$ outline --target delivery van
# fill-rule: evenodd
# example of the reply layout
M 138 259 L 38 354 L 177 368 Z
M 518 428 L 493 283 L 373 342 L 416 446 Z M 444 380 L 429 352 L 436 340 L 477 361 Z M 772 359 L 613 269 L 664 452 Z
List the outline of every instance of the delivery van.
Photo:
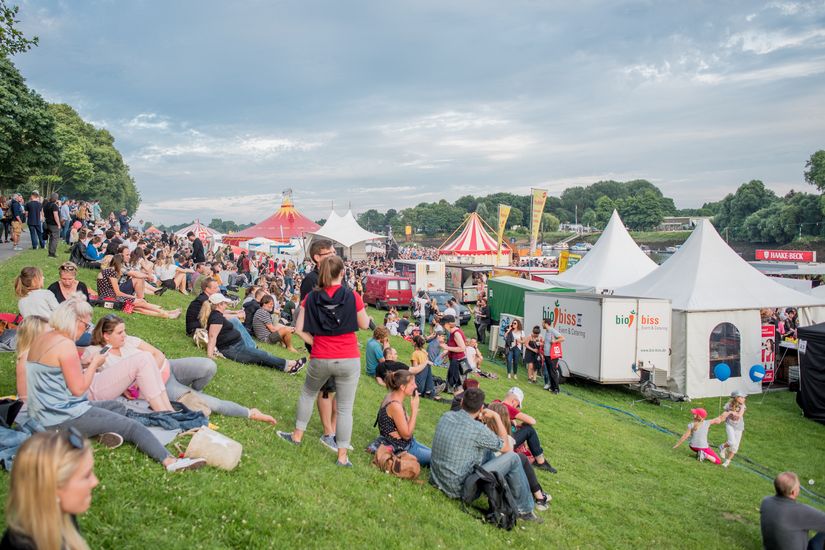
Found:
M 410 282 L 407 278 L 395 275 L 375 274 L 367 276 L 366 281 L 363 299 L 367 304 L 372 305 L 379 309 L 386 308 L 393 306 L 397 308 L 408 308 L 412 300 L 412 290 Z

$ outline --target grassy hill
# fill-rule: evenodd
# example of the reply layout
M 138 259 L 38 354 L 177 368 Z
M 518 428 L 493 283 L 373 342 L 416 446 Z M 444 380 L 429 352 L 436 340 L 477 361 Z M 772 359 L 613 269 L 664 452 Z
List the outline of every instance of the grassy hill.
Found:
M 318 442 L 321 426 L 315 413 L 302 447 L 295 449 L 276 438 L 275 429 L 245 420 L 212 416 L 221 431 L 245 445 L 243 461 L 233 473 L 207 468 L 194 472 L 168 475 L 160 466 L 128 445 L 114 451 L 96 448 L 96 472 L 100 480 L 90 512 L 79 520 L 92 548 L 403 548 L 512 548 L 545 547 L 578 548 L 761 548 L 758 511 L 760 499 L 773 491 L 770 479 L 777 471 L 796 470 L 804 480 L 813 479 L 815 492 L 825 483 L 825 427 L 803 418 L 788 392 L 750 398 L 741 456 L 754 462 L 739 460 L 729 469 L 698 463 L 686 447 L 670 449 L 689 421 L 689 405 L 662 407 L 632 401 L 638 397 L 619 388 L 567 383 L 558 397 L 526 383 L 522 374 L 518 382 L 526 393 L 525 410 L 536 418 L 547 456 L 560 472 L 556 475 L 539 472 L 539 480 L 554 499 L 542 525 L 522 524 L 508 533 L 484 525 L 427 483 L 403 482 L 375 470 L 363 448 L 378 432 L 372 425 L 384 391 L 363 376 L 355 404 L 353 469 L 335 468 L 335 456 Z M 206 391 L 276 415 L 281 429 L 292 429 L 303 373 L 294 378 L 268 369 L 219 360 L 219 372 Z M 127 320 L 128 332 L 146 339 L 173 358 L 201 354 L 184 334 L 184 320 L 167 321 L 132 315 Z M 44 263 L 47 283 L 56 279 L 58 262 L 29 250 L 0 265 L 0 311 L 17 311 L 11 281 L 22 266 Z M 415 436 L 426 445 L 431 442 L 435 423 L 448 406 L 424 400 Z M 14 393 L 13 354 L 0 354 L 0 394 Z M 491 399 L 503 396 L 510 384 L 504 379 L 480 384 Z M 167 307 L 186 306 L 187 298 L 171 293 L 152 300 Z M 411 347 L 400 338 L 393 340 L 403 360 L 409 358 Z M 693 402 L 716 414 L 720 403 L 715 398 Z M 711 442 L 717 446 L 725 438 L 722 427 L 712 427 Z M 83 270 L 80 277 L 93 286 L 95 272 Z M 5 498 L 8 484 L 0 482 L 0 496 Z M 501 365 L 489 367 L 503 376 Z M 358 335 L 363 345 L 369 334 Z

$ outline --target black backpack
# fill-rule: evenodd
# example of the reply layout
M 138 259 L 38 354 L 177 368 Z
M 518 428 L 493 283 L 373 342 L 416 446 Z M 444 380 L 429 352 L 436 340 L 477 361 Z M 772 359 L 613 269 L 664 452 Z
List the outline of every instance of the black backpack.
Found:
M 481 509 L 485 521 L 492 524 L 501 529 L 510 530 L 517 524 L 517 511 L 515 499 L 503 475 L 498 472 L 489 472 L 477 464 L 473 471 L 465 480 L 461 498 L 464 511 L 483 494 L 487 496 L 488 506 L 487 510 Z

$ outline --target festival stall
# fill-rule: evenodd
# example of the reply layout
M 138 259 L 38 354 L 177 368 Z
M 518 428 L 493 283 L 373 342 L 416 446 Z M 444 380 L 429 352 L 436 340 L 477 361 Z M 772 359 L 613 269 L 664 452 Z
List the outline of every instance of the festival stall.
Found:
M 800 368 L 799 392 L 796 397 L 797 403 L 803 411 L 803 415 L 825 425 L 825 322 L 811 326 L 798 328 Z
M 312 231 L 308 231 L 305 240 L 305 246 L 308 251 L 313 238 L 325 238 L 337 243 L 337 251 L 339 255 L 348 260 L 367 260 L 367 245 L 372 242 L 385 240 L 387 237 L 370 232 L 360 226 L 350 210 L 343 216 L 339 216 L 333 209 L 323 227 Z
M 439 251 L 441 260 L 448 264 L 454 263 L 463 264 L 488 265 L 493 266 L 497 265 L 506 266 L 511 264 L 511 248 L 503 243 L 500 255 L 499 254 L 497 242 L 484 228 L 485 222 L 474 211 L 441 246 Z M 454 240 L 450 240 L 460 229 L 461 233 Z
M 725 243 L 708 220 L 703 220 L 677 252 L 657 269 L 635 283 L 616 289 L 615 294 L 625 296 L 670 299 L 672 308 L 671 347 L 672 351 L 669 389 L 696 398 L 726 395 L 735 390 L 757 393 L 761 391 L 761 380 L 756 367 L 769 368 L 773 365 L 773 349 L 772 330 L 763 331 L 759 310 L 764 307 L 795 306 L 813 306 L 811 316 L 820 315 L 822 310 L 816 307 L 825 305 L 825 299 L 798 292 L 776 282 L 753 268 Z
M 649 274 L 657 268 L 657 264 L 646 255 L 633 240 L 627 231 L 616 210 L 614 210 L 609 221 L 602 234 L 590 251 L 585 254 L 580 260 L 566 270 L 556 275 L 543 277 L 547 283 L 556 286 L 574 288 L 585 286 L 593 287 L 597 293 L 609 293 L 619 287 L 630 284 Z
M 175 232 L 175 236 L 185 239 L 190 231 L 194 233 L 196 238 L 200 239 L 207 250 L 211 250 L 215 248 L 216 244 L 221 242 L 221 241 L 224 236 L 223 234 L 207 226 L 202 224 L 198 219 L 194 223 Z
M 445 266 L 443 262 L 422 260 L 394 260 L 394 269 L 397 274 L 410 280 L 413 292 L 434 290 L 432 291 L 443 291 L 445 288 Z
M 237 245 L 245 241 L 259 237 L 265 238 L 286 245 L 294 238 L 302 238 L 304 234 L 319 230 L 319 226 L 299 212 L 294 206 L 290 192 L 285 192 L 281 206 L 273 215 L 253 226 L 236 233 L 225 235 L 223 239 L 224 244 Z

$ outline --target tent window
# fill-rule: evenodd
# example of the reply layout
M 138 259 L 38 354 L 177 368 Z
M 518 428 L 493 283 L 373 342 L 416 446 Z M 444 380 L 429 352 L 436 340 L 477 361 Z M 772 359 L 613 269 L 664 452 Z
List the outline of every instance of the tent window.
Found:
M 709 343 L 710 358 L 709 367 L 709 378 L 715 379 L 714 368 L 721 363 L 726 363 L 730 368 L 731 372 L 730 377 L 741 377 L 741 338 L 739 330 L 732 323 L 721 323 L 715 327 L 711 333 Z

